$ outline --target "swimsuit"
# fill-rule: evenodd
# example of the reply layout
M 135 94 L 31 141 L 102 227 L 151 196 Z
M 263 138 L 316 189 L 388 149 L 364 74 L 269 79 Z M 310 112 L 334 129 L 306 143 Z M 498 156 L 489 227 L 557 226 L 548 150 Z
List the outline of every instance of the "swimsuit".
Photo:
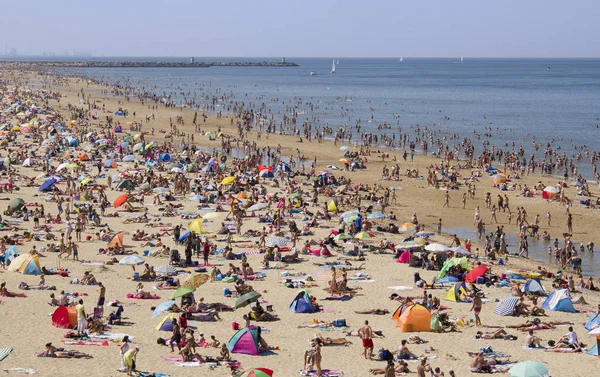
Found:
M 372 348 L 374 347 L 373 340 L 370 338 L 362 338 L 362 343 L 364 348 Z

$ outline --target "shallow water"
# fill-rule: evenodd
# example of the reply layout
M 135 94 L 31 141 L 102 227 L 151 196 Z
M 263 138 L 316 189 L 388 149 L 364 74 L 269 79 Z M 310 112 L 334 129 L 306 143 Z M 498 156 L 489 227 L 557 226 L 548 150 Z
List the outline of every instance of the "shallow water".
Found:
M 548 254 L 548 247 L 552 245 L 550 241 L 536 240 L 530 237 L 528 240 L 529 244 L 529 258 L 535 260 L 553 265 L 556 265 L 554 257 Z M 579 255 L 582 259 L 582 267 L 583 275 L 588 276 L 596 276 L 600 275 L 600 254 L 584 252 L 586 253 Z M 450 234 L 456 234 L 462 242 L 465 239 L 477 240 L 477 232 L 475 228 L 461 227 L 444 227 L 442 232 Z M 506 240 L 509 253 L 518 253 L 518 247 L 519 243 L 518 234 L 513 232 L 507 232 L 505 227 Z M 496 227 L 486 228 L 486 233 L 494 232 Z M 481 255 L 484 251 L 480 249 Z M 580 244 L 576 244 L 577 249 Z

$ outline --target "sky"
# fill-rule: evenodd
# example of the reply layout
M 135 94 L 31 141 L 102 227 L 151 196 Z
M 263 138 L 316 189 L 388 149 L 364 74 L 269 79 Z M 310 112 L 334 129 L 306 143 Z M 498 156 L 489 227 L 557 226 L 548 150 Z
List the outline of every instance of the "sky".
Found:
M 600 33 L 600 1 L 596 0 L 369 0 L 150 0 L 102 0 L 97 2 L 76 0 L 29 0 L 26 6 L 15 0 L 2 5 L 3 20 L 0 26 L 0 54 L 4 54 L 4 46 L 16 48 L 19 55 L 41 55 L 44 51 L 62 54 L 65 50 L 91 53 L 96 56 L 226 57 L 453 57 L 600 57 L 600 44 L 595 40 Z

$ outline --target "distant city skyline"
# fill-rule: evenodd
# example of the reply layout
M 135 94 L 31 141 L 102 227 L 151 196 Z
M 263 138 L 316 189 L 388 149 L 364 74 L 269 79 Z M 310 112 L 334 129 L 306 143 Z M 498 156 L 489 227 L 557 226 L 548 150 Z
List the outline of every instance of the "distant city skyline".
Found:
M 566 2 L 555 0 L 509 0 L 494 2 L 475 0 L 434 0 L 419 2 L 400 0 L 378 0 L 367 2 L 356 0 L 306 0 L 302 2 L 285 2 L 272 0 L 212 2 L 185 0 L 172 0 L 167 4 L 154 0 L 103 1 L 101 6 L 93 6 L 88 2 L 64 1 L 69 5 L 39 0 L 31 0 L 28 4 L 44 21 L 24 27 L 21 6 L 15 1 L 3 5 L 4 14 L 14 15 L 3 20 L 4 38 L 0 35 L 0 44 L 16 49 L 19 56 L 41 56 L 43 52 L 56 55 L 90 54 L 97 57 L 295 57 L 511 57 L 600 57 L 600 47 L 594 40 L 599 31 L 600 2 L 589 0 Z

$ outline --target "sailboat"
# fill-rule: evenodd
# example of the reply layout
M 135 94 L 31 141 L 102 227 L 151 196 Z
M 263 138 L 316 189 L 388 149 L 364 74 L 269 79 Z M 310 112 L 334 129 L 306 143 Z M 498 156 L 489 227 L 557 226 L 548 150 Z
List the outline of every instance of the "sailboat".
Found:
M 464 60 L 464 58 L 462 55 L 460 60 L 461 64 Z
M 332 62 L 332 67 L 331 72 L 332 74 L 335 73 L 336 69 L 335 58 Z
M 401 57 L 399 61 L 402 62 L 404 61 L 403 57 Z

